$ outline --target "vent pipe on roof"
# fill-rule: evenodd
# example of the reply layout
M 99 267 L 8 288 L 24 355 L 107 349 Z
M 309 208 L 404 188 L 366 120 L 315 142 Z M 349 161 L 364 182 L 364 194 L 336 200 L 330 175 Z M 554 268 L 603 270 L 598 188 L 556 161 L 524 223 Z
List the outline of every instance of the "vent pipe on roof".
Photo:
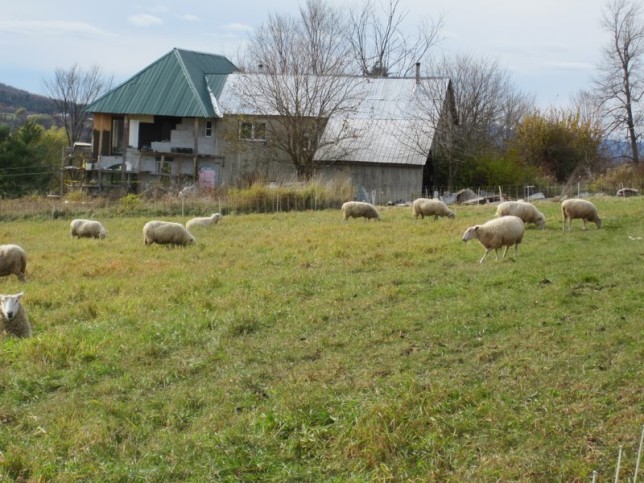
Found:
M 415 66 L 416 68 L 416 84 L 420 84 L 420 67 L 421 63 L 420 62 L 416 62 Z

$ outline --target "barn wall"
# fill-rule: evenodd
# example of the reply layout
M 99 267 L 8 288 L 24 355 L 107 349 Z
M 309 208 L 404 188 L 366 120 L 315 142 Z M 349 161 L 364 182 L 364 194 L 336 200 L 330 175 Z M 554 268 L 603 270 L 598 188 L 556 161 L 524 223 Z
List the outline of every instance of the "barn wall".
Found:
M 423 166 L 367 164 L 363 163 L 357 164 L 344 163 L 341 165 L 337 164 L 321 169 L 320 172 L 327 175 L 338 175 L 349 176 L 357 189 L 359 198 L 365 193 L 371 196 L 373 192 L 376 196 L 375 203 L 382 204 L 389 202 L 410 201 L 422 193 Z
M 229 118 L 218 120 L 216 127 L 215 153 L 223 159 L 221 167 L 221 184 L 230 186 L 243 185 L 247 180 L 260 179 L 270 182 L 281 182 L 295 179 L 296 172 L 292 163 L 283 152 L 270 147 L 268 142 L 260 140 L 239 140 L 239 118 L 234 115 Z

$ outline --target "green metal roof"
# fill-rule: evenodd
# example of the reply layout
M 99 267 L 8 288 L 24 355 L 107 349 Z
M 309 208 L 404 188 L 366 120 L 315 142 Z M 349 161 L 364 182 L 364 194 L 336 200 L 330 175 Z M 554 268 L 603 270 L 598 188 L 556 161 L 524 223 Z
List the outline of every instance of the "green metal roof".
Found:
M 224 74 L 215 85 L 215 97 L 221 90 L 220 82 L 225 82 L 225 75 L 235 71 L 236 67 L 224 56 L 177 49 L 176 48 L 94 102 L 85 109 L 89 112 L 102 113 L 140 115 L 159 115 L 183 117 L 214 117 L 215 115 L 206 77 L 212 78 L 211 74 Z

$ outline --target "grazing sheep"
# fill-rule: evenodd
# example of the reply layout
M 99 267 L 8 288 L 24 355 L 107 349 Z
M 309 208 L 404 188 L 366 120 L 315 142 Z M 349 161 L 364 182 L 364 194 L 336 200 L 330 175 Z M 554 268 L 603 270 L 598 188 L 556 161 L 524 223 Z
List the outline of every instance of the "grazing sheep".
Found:
M 593 203 L 589 201 L 581 199 L 568 199 L 563 201 L 561 205 L 563 217 L 563 230 L 566 231 L 566 223 L 568 223 L 568 230 L 570 230 L 572 219 L 582 218 L 583 222 L 583 229 L 587 230 L 586 223 L 588 221 L 594 222 L 597 228 L 601 228 L 602 222 Z
M 182 224 L 162 221 L 151 221 L 146 223 L 143 229 L 144 243 L 145 245 L 149 245 L 155 243 L 159 244 L 186 245 L 194 243 L 195 239 Z
M 15 274 L 20 281 L 25 281 L 25 277 L 27 258 L 26 252 L 19 245 L 9 244 L 4 245 L 0 245 L 0 276 L 7 276 L 13 274 Z
M 95 238 L 104 239 L 107 233 L 107 232 L 103 225 L 99 222 L 94 220 L 78 219 L 74 219 L 70 224 L 70 234 L 72 238 Z
M 362 217 L 366 219 L 374 219 L 379 220 L 381 219 L 378 210 L 371 204 L 366 202 L 352 201 L 343 203 L 342 208 L 343 214 L 343 221 L 346 222 L 350 217 L 357 218 Z
M 186 229 L 190 230 L 192 228 L 199 226 L 208 226 L 213 224 L 217 224 L 223 217 L 220 213 L 215 213 L 208 217 L 198 217 L 190 219 L 186 224 Z
M 509 247 L 514 245 L 516 258 L 519 243 L 521 243 L 525 229 L 524 222 L 519 217 L 510 215 L 497 218 L 491 220 L 482 225 L 477 225 L 467 228 L 463 235 L 462 240 L 466 242 L 476 237 L 485 248 L 484 256 L 480 259 L 479 263 L 483 262 L 489 252 L 493 249 L 495 250 L 496 260 L 498 260 L 498 249 L 505 246 L 503 257 L 504 259 Z
M 542 230 L 545 226 L 545 217 L 533 204 L 522 201 L 507 201 L 499 204 L 496 211 L 496 216 L 498 217 L 512 215 L 521 218 L 526 223 L 534 223 Z
M 23 295 L 23 292 L 12 295 L 0 295 L 0 302 L 1 306 L 0 315 L 0 332 L 5 332 L 11 335 L 22 338 L 31 337 L 32 331 L 30 323 L 24 308 L 20 303 L 20 299 Z
M 436 221 L 440 217 L 446 216 L 451 219 L 455 218 L 454 212 L 450 210 L 444 202 L 438 199 L 418 198 L 412 202 L 412 213 L 415 219 L 420 216 L 422 220 L 425 216 L 433 216 Z

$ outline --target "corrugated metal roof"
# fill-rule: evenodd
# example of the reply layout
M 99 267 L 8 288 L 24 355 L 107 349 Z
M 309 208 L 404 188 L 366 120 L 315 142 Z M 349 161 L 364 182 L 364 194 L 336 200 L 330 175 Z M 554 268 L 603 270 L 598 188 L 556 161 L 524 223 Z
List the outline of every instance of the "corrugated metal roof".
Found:
M 425 165 L 432 145 L 436 126 L 432 125 L 432 119 L 438 119 L 438 115 L 418 113 L 419 105 L 416 98 L 419 85 L 427 88 L 429 83 L 433 83 L 432 92 L 441 92 L 443 99 L 447 96 L 449 80 L 444 78 L 424 79 L 420 85 L 413 78 L 392 79 L 388 78 L 370 79 L 363 100 L 355 111 L 350 111 L 344 116 L 331 117 L 328 122 L 320 142 L 321 147 L 315 155 L 315 161 L 346 161 L 394 164 Z M 338 136 L 343 130 L 354 135 L 348 136 Z
M 356 77 L 350 78 L 354 85 L 345 87 L 353 90 L 352 100 L 353 108 L 331 116 L 326 125 L 315 160 L 320 161 L 345 161 L 396 164 L 424 165 L 432 145 L 435 128 L 428 120 L 439 118 L 435 115 L 419 114 L 417 98 L 419 86 L 432 92 L 440 92 L 444 99 L 447 95 L 449 80 L 444 78 L 423 79 L 419 84 L 415 78 L 372 78 Z M 264 102 L 262 92 L 277 87 L 291 93 L 297 91 L 294 87 L 298 81 L 291 76 L 284 76 L 279 79 L 258 79 L 259 74 L 235 73 L 228 75 L 217 101 L 224 114 L 238 114 L 264 116 L 278 116 L 269 99 Z M 299 80 L 301 84 L 315 85 L 313 76 L 305 82 Z M 313 115 L 316 106 L 310 106 L 311 112 L 303 115 Z M 266 86 L 270 82 L 280 82 L 275 86 Z M 280 101 L 291 100 L 286 94 Z M 247 98 L 252 98 L 254 102 L 248 102 Z
M 328 123 L 321 140 L 321 146 L 315 157 L 315 161 L 345 161 L 384 164 L 425 165 L 433 140 L 434 129 L 426 125 L 426 121 L 405 119 L 331 119 Z M 342 139 L 338 136 L 341 130 L 354 134 Z
M 160 115 L 183 117 L 212 117 L 216 115 L 206 77 L 210 74 L 227 74 L 233 72 L 236 68 L 225 56 L 182 50 L 176 48 L 91 104 L 86 110 L 92 112 L 117 114 Z
M 277 110 L 276 103 L 280 103 L 280 111 L 299 112 L 304 116 L 313 116 L 319 113 L 319 106 L 312 105 L 310 101 L 315 100 L 315 96 L 307 96 L 306 91 L 314 92 L 316 76 L 300 76 L 286 75 L 274 76 L 262 74 L 233 73 L 227 76 L 225 84 L 217 100 L 224 114 L 270 116 L 277 116 L 282 114 Z

